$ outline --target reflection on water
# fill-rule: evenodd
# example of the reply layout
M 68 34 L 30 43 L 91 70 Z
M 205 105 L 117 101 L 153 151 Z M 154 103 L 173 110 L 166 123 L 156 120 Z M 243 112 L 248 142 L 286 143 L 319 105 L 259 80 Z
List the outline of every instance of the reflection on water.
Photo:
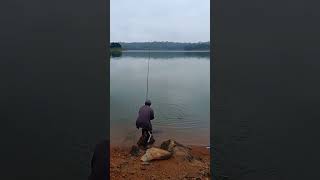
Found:
M 110 53 L 110 57 L 121 57 L 122 55 L 122 51 L 111 51 Z
M 141 130 L 137 130 L 135 126 L 135 121 L 139 107 L 144 104 L 146 89 L 147 60 L 150 55 L 149 95 L 156 117 L 153 121 L 154 135 L 157 143 L 162 140 L 173 138 L 180 142 L 188 144 L 209 145 L 210 105 L 210 85 L 209 80 L 210 76 L 209 59 L 209 52 L 150 52 L 140 51 L 128 52 L 124 51 L 120 57 L 111 58 L 110 67 L 110 93 L 111 139 L 111 143 L 115 144 L 130 145 L 136 142 Z
M 191 58 L 189 57 L 200 58 L 209 58 L 210 55 L 208 51 L 157 51 L 151 50 L 150 53 L 145 51 L 132 50 L 130 51 L 122 51 L 124 52 L 120 54 L 116 54 L 112 53 L 112 57 L 122 57 L 120 56 L 127 57 L 146 58 L 150 57 L 149 56 L 149 54 L 151 58 L 160 59 L 175 58 L 180 57 L 184 58 L 186 57 Z

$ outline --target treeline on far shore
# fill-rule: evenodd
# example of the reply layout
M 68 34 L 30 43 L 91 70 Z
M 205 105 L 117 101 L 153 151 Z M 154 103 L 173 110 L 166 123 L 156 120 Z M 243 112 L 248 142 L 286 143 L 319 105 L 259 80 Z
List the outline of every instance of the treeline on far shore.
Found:
M 208 50 L 209 52 L 210 48 L 210 42 L 204 42 L 192 43 L 172 42 L 159 42 L 153 41 L 155 42 L 117 42 L 122 45 L 121 46 L 123 50 Z

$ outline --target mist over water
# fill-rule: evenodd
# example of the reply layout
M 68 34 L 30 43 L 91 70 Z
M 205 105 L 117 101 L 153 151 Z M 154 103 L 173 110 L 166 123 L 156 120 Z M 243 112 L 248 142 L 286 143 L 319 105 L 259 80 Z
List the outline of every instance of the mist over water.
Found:
M 209 52 L 158 52 L 150 52 L 149 97 L 152 102 L 152 107 L 155 112 L 155 120 L 152 121 L 156 143 L 172 138 L 182 143 L 196 145 L 209 145 L 210 125 L 210 61 Z M 146 93 L 147 71 L 149 52 L 139 52 L 130 51 L 128 52 L 123 52 L 121 57 L 111 58 L 110 67 L 110 129 L 111 143 L 121 145 L 131 145 L 136 143 L 140 135 L 141 131 L 136 129 L 135 122 L 139 108 L 144 104 Z

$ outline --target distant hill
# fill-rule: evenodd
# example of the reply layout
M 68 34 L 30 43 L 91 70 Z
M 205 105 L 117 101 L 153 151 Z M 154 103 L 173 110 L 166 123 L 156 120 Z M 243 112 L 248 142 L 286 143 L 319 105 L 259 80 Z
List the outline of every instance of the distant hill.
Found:
M 168 50 L 210 50 L 210 42 L 206 42 L 190 43 L 170 42 L 158 42 L 154 41 L 156 42 L 129 42 L 131 43 L 125 42 L 119 42 L 119 44 L 121 44 L 123 50 Z

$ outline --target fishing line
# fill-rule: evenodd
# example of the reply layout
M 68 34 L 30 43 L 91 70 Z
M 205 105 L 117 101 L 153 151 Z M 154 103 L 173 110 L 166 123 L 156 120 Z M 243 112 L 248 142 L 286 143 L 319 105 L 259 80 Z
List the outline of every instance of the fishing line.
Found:
M 147 81 L 146 94 L 146 101 L 148 98 L 148 86 L 149 72 L 149 68 L 150 54 L 150 46 L 149 49 L 148 56 L 149 54 L 148 60 L 148 64 L 147 77 Z

